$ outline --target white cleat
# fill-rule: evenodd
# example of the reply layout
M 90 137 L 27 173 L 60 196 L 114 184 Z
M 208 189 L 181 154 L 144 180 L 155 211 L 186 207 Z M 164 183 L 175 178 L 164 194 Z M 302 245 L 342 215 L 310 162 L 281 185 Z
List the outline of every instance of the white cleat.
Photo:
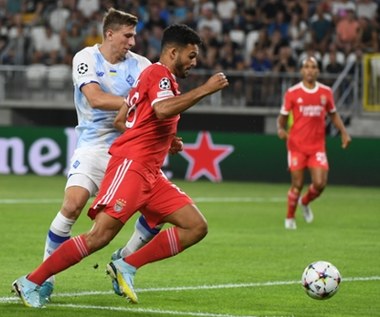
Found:
M 314 216 L 310 206 L 308 205 L 303 205 L 301 199 L 301 197 L 298 202 L 299 206 L 302 208 L 303 212 L 303 216 L 305 220 L 306 223 L 310 223 L 314 220 Z
M 291 230 L 295 230 L 297 229 L 296 222 L 295 218 L 286 218 L 285 221 L 285 229 Z

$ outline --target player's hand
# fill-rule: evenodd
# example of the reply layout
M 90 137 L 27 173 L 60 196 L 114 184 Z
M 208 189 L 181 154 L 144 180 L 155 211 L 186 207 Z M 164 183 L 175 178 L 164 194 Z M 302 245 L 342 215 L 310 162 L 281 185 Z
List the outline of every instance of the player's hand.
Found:
M 176 154 L 181 151 L 183 150 L 183 145 L 182 138 L 180 137 L 175 136 L 172 141 L 171 145 L 169 149 L 169 154 Z
M 221 72 L 218 73 L 213 75 L 212 75 L 204 85 L 207 87 L 211 94 L 222 89 L 228 86 L 229 84 L 227 77 Z
M 283 140 L 287 140 L 288 136 L 288 134 L 286 130 L 282 128 L 279 128 L 277 132 L 279 138 Z
M 352 140 L 349 134 L 347 133 L 343 133 L 341 137 L 342 141 L 342 148 L 345 149 L 348 147 Z

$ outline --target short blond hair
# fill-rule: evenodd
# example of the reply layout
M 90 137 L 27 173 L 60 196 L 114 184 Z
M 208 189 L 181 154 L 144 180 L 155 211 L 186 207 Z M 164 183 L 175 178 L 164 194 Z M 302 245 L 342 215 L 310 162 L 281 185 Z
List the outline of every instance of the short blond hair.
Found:
M 129 13 L 124 12 L 113 8 L 110 8 L 105 15 L 103 21 L 103 36 L 104 38 L 108 29 L 114 30 L 118 30 L 121 26 L 136 26 L 138 22 L 138 18 L 135 16 Z

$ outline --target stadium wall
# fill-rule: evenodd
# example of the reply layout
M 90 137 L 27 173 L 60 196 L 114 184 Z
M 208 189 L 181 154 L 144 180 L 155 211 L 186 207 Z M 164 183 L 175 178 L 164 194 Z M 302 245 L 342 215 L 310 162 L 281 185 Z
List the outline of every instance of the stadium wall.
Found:
M 180 129 L 178 134 L 183 138 L 185 150 L 179 155 L 168 156 L 163 169 L 171 177 L 193 181 L 201 179 L 207 179 L 214 182 L 223 181 L 289 182 L 289 175 L 287 169 L 285 144 L 274 135 L 267 135 L 243 132 L 193 131 Z M 76 143 L 76 136 L 73 128 L 25 127 L 0 127 L 0 174 L 34 174 L 45 176 L 65 174 Z M 379 139 L 373 138 L 354 138 L 350 148 L 346 150 L 341 149 L 339 137 L 327 138 L 327 148 L 330 167 L 329 184 L 380 186 L 380 152 Z

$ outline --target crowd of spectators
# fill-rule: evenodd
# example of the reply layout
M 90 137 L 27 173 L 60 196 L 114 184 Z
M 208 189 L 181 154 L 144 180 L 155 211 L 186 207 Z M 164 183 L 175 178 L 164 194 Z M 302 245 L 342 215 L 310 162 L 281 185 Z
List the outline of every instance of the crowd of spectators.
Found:
M 198 31 L 204 42 L 199 58 L 198 69 L 249 70 L 257 72 L 293 72 L 297 70 L 300 59 L 312 53 L 319 61 L 323 72 L 340 73 L 347 61 L 356 59 L 364 53 L 378 52 L 380 28 L 379 0 L 324 0 L 320 1 L 294 0 L 222 0 L 218 1 L 202 0 L 82 0 L 0 0 L 0 64 L 23 65 L 38 63 L 49 65 L 60 63 L 70 65 L 73 55 L 83 47 L 100 43 L 102 39 L 101 25 L 104 12 L 111 7 L 135 14 L 139 19 L 135 51 L 145 56 L 154 62 L 158 59 L 160 48 L 160 41 L 163 29 L 171 23 L 185 23 Z

